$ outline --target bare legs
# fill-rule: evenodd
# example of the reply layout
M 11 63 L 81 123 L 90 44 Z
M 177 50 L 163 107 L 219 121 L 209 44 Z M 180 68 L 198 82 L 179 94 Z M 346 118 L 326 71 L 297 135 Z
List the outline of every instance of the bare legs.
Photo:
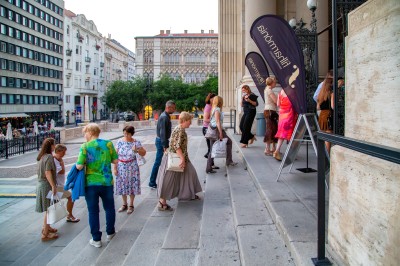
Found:
M 275 152 L 273 152 L 273 157 L 279 161 L 282 159 L 281 156 L 280 149 L 283 143 L 284 139 L 280 138 L 279 137 L 277 144 Z

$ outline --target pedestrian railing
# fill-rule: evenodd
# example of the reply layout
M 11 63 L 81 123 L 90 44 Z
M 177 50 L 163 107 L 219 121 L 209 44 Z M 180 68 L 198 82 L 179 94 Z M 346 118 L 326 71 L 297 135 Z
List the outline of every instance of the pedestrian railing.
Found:
M 318 180 L 317 184 L 318 196 L 318 229 L 317 252 L 317 258 L 313 258 L 314 265 L 330 265 L 329 261 L 325 256 L 326 219 L 325 191 L 325 178 L 327 162 L 325 152 L 325 140 L 335 145 L 339 145 L 348 149 L 352 150 L 378 158 L 394 163 L 400 164 L 400 150 L 394 148 L 344 137 L 340 135 L 325 133 L 320 131 L 317 133 L 318 141 Z
M 236 133 L 236 109 L 230 109 L 230 120 L 229 127 L 226 128 L 233 128 L 234 132 L 235 135 Z
M 55 138 L 56 143 L 60 143 L 60 131 L 53 131 L 51 132 L 47 132 L 34 136 L 22 136 L 11 140 L 1 139 L 0 142 L 0 158 L 4 158 L 7 159 L 12 156 L 18 155 L 30 151 L 39 150 L 41 146 L 43 141 L 47 138 Z

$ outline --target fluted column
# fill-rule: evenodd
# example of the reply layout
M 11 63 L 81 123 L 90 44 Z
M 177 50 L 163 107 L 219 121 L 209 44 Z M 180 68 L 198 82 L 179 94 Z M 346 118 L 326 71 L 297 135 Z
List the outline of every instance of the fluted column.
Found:
M 89 96 L 87 95 L 85 95 L 85 99 L 84 112 L 84 123 L 88 123 L 90 122 L 89 109 L 90 108 L 89 101 Z

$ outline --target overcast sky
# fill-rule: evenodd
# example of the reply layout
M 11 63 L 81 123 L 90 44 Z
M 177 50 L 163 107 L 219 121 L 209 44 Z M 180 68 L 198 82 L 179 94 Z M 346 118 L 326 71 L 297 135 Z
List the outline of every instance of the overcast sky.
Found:
M 120 42 L 123 45 L 135 53 L 135 42 L 134 37 L 139 36 L 153 36 L 159 34 L 160 30 L 166 30 L 170 29 L 172 33 L 183 33 L 184 29 L 191 33 L 199 33 L 203 29 L 207 34 L 212 28 L 216 34 L 218 31 L 218 0 L 113 0 L 109 1 L 103 0 L 65 0 L 65 8 L 77 14 L 84 14 L 88 20 L 93 20 L 98 30 L 103 36 L 107 36 L 110 32 L 112 38 Z

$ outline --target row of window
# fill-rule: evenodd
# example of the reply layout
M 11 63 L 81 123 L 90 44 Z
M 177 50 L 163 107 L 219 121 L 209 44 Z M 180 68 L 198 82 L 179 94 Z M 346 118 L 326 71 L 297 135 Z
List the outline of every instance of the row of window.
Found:
M 35 0 L 35 2 L 37 2 L 54 12 L 60 15 L 61 16 L 63 16 L 63 9 L 50 1 L 51 0 Z M 9 0 L 9 2 L 12 1 L 19 1 L 17 0 Z M 25 2 L 24 0 L 23 2 Z
M 0 87 L 19 88 L 25 88 L 38 90 L 55 91 L 62 91 L 62 84 L 47 82 L 39 81 L 35 80 L 21 79 L 12 77 L 0 76 Z
M 51 105 L 58 104 L 57 99 L 58 101 L 58 96 L 49 96 L 33 95 L 29 95 L 9 94 L 0 94 L 0 104 L 46 104 Z
M 63 60 L 59 58 L 46 54 L 32 50 L 10 43 L 4 42 L 0 42 L 0 51 L 2 52 L 11 54 L 38 61 L 53 65 L 62 67 L 63 65 Z
M 3 70 L 15 71 L 29 74 L 41 76 L 58 79 L 62 79 L 62 71 L 55 70 L 34 65 L 22 63 L 14 61 L 1 58 L 0 59 L 0 68 Z
M 63 21 L 60 20 L 38 8 L 33 5 L 30 4 L 25 1 L 17 0 L 16 1 L 10 0 L 9 2 L 14 5 L 26 11 L 47 22 L 60 28 L 61 29 L 63 29 Z
M 18 13 L 8 9 L 2 6 L 0 6 L 0 16 L 7 18 L 11 21 L 15 22 L 22 25 L 30 28 L 31 29 L 46 35 L 60 41 L 63 41 L 63 34 L 39 23 L 22 15 Z
M 8 35 L 8 36 L 37 46 L 61 54 L 63 53 L 63 46 L 59 45 L 43 39 L 31 34 L 25 32 L 3 24 L 0 24 L 0 33 L 4 35 Z

